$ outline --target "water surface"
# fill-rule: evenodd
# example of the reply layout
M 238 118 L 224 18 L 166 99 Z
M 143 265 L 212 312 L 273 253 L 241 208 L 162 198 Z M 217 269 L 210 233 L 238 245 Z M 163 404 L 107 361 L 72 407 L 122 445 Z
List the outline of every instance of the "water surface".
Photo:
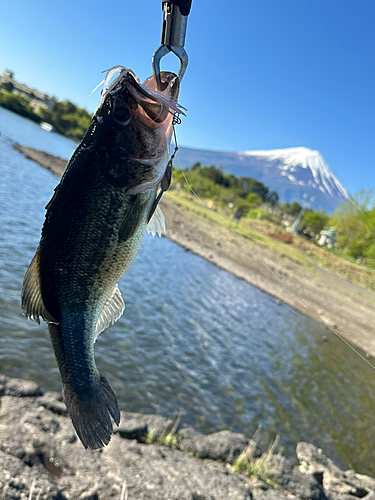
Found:
M 183 412 L 183 422 L 205 432 L 227 429 L 251 435 L 260 423 L 270 439 L 280 432 L 286 453 L 293 455 L 296 443 L 302 440 L 314 442 L 343 467 L 375 475 L 374 456 L 375 373 L 365 363 L 329 332 L 309 318 L 285 305 L 277 305 L 275 299 L 164 238 L 147 237 L 135 263 L 119 284 L 126 306 L 126 312 L 118 322 L 100 335 L 96 345 L 96 357 L 99 368 L 108 378 L 118 397 L 121 408 L 129 411 L 156 412 L 168 416 L 178 411 Z M 61 383 L 46 327 L 25 320 L 20 310 L 20 293 L 23 276 L 38 244 L 45 208 L 59 179 L 13 149 L 10 139 L 68 158 L 74 145 L 65 138 L 44 131 L 33 123 L 0 108 L 0 371 L 8 375 L 33 379 L 49 390 L 60 390 Z

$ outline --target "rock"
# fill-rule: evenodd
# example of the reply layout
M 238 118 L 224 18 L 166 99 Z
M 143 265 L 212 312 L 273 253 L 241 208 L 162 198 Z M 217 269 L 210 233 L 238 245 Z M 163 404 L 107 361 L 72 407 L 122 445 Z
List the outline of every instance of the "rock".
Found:
M 40 468 L 36 467 L 30 467 L 17 458 L 4 452 L 0 451 L 0 498 L 8 500 L 18 500 L 37 497 L 41 500 L 62 500 L 66 499 L 59 487 L 55 485 L 47 473 Z M 33 492 L 34 496 L 30 496 Z
M 265 463 L 266 468 L 267 468 L 272 476 L 273 481 L 279 485 L 283 489 L 303 500 L 325 500 L 326 496 L 319 484 L 312 474 L 305 474 L 301 472 L 295 467 L 291 461 L 280 455 L 272 455 Z
M 293 463 L 280 455 L 263 455 L 264 464 L 279 489 L 273 489 L 259 479 L 252 479 L 234 472 L 226 462 L 232 463 L 237 456 L 245 450 L 254 459 L 262 455 L 255 435 L 250 441 L 242 434 L 223 431 L 206 436 L 189 427 L 178 432 L 180 449 L 145 443 L 146 434 L 155 439 L 176 432 L 176 420 L 159 416 L 121 412 L 121 424 L 108 447 L 94 451 L 85 450 L 77 438 L 59 393 L 43 393 L 37 385 L 0 376 L 1 405 L 0 418 L 0 497 L 9 500 L 33 499 L 72 500 L 119 500 L 124 483 L 130 499 L 157 500 L 345 500 L 356 498 L 375 499 L 375 479 L 350 471 L 343 471 L 319 449 L 309 443 L 299 443 L 296 449 L 301 468 L 295 468 Z M 198 458 L 210 458 L 209 462 Z M 197 456 L 183 452 L 190 451 Z
M 1 401 L 0 424 L 0 498 L 17 500 L 29 498 L 31 486 L 35 478 L 34 500 L 40 492 L 40 499 L 99 500 L 119 500 L 125 480 L 129 499 L 158 500 L 252 500 L 247 478 L 231 472 L 225 465 L 207 463 L 181 451 L 156 444 L 147 444 L 121 438 L 119 433 L 113 436 L 110 444 L 102 450 L 93 451 L 85 450 L 75 435 L 70 419 L 54 411 L 60 395 L 47 393 L 46 397 L 26 397 L 2 396 Z M 175 420 L 153 415 L 142 415 L 122 412 L 124 432 L 136 431 L 139 435 L 141 428 L 159 434 L 172 431 Z M 138 418 L 140 422 L 138 428 L 135 423 Z
M 78 500 L 99 500 L 99 491 L 97 487 L 95 487 L 91 489 L 91 490 L 83 492 L 79 497 Z
M 121 438 L 128 439 L 134 439 L 140 442 L 145 442 L 145 437 L 148 433 L 148 426 L 146 422 L 133 418 L 126 420 L 121 416 L 120 426 L 114 430 L 115 434 L 119 434 Z
M 359 484 L 366 489 L 371 492 L 375 492 L 375 479 L 371 477 L 366 475 L 358 474 L 354 473 L 354 479 L 351 475 L 350 478 L 351 480 L 358 481 L 357 485 L 358 484 Z M 347 476 L 347 472 L 345 472 L 346 477 Z
M 257 478 L 250 478 L 249 483 L 251 490 L 260 489 L 265 491 L 269 489 L 271 487 L 259 479 Z
M 61 393 L 53 392 L 46 392 L 43 396 L 39 397 L 37 401 L 41 406 L 43 406 L 54 413 L 58 415 L 67 415 L 67 410 L 66 405 L 62 401 L 62 397 Z
M 0 396 L 7 395 L 22 397 L 28 397 L 39 396 L 43 394 L 43 392 L 39 386 L 35 382 L 21 379 L 9 378 L 3 375 L 0 375 Z
M 127 439 L 135 439 L 140 442 L 145 442 L 146 436 L 150 437 L 152 441 L 157 441 L 157 439 L 170 433 L 173 432 L 176 423 L 175 419 L 166 418 L 158 415 L 152 415 L 123 412 L 122 410 L 121 415 L 120 426 L 114 430 L 115 433 L 120 435 L 120 437 Z
M 354 500 L 359 497 L 354 496 L 350 494 L 343 493 L 339 493 L 332 491 L 327 491 L 327 499 L 330 500 Z M 368 500 L 369 497 L 366 494 L 365 498 Z
M 282 494 L 279 490 L 272 490 L 272 489 L 265 491 L 261 489 L 256 489 L 252 490 L 252 499 L 255 500 L 289 500 L 292 498 L 296 499 L 296 497 L 284 496 L 286 495 Z
M 344 495 L 358 497 L 364 497 L 369 498 L 368 495 L 375 491 L 375 479 L 368 476 L 357 474 L 353 471 L 349 470 L 345 472 L 340 468 L 329 458 L 325 455 L 321 449 L 316 448 L 312 443 L 299 442 L 296 449 L 297 456 L 300 462 L 300 471 L 312 474 L 322 474 L 322 479 L 323 488 L 330 492 L 330 498 L 334 499 L 335 495 L 339 495 L 338 500 Z M 341 499 L 346 500 L 345 496 Z
M 181 449 L 194 453 L 198 458 L 225 461 L 232 463 L 239 456 L 249 443 L 249 439 L 245 435 L 233 433 L 229 431 L 222 431 L 208 435 L 203 435 L 197 432 L 193 428 L 189 427 L 179 431 L 180 445 Z M 261 451 L 256 450 L 257 456 L 261 456 Z
M 297 443 L 296 451 L 297 457 L 300 462 L 300 470 L 306 473 L 325 472 L 329 471 L 332 475 L 341 478 L 344 474 L 341 468 L 340 468 L 319 449 L 310 443 L 302 442 Z

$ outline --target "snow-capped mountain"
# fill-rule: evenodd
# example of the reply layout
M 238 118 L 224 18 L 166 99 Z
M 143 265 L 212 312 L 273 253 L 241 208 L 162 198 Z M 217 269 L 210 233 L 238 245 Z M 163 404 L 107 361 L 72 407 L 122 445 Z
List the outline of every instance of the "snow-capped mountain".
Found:
M 223 167 L 224 171 L 228 171 L 237 176 L 253 177 L 261 181 L 271 190 L 277 191 L 282 202 L 286 201 L 290 202 L 297 201 L 302 205 L 312 206 L 316 210 L 326 210 L 331 213 L 340 203 L 348 198 L 348 193 L 332 172 L 318 151 L 314 151 L 305 147 L 300 147 L 265 151 L 221 152 L 198 150 L 180 147 L 178 155 L 179 159 L 174 163 L 178 166 L 180 162 L 183 167 L 189 167 L 197 161 L 206 166 L 213 165 Z M 316 199 L 311 203 L 312 198 Z

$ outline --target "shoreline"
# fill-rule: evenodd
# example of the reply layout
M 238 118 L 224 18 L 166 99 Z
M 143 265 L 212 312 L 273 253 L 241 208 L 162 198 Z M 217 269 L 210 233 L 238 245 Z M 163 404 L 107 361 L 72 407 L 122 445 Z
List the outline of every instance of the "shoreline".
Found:
M 175 243 L 274 297 L 281 306 L 283 302 L 300 311 L 332 332 L 341 336 L 364 351 L 363 355 L 369 358 L 375 355 L 375 325 L 375 294 L 367 289 L 342 278 L 331 271 L 312 263 L 308 269 L 291 258 L 287 253 L 279 253 L 265 244 L 253 239 L 246 241 L 272 272 L 282 279 L 282 283 L 252 255 L 236 237 L 223 226 L 216 223 L 208 212 L 202 217 L 197 217 L 190 208 L 167 192 L 162 198 L 161 207 L 165 215 L 167 232 L 163 235 Z M 57 175 L 61 176 L 66 166 L 67 161 L 44 152 L 16 144 L 13 146 L 25 156 Z
M 297 443 L 295 462 L 285 458 L 277 449 L 277 440 L 267 449 L 263 448 L 261 432 L 257 431 L 252 438 L 225 430 L 207 435 L 200 434 L 191 427 L 179 428 L 179 422 L 158 415 L 121 412 L 120 426 L 116 428 L 108 446 L 96 451 L 85 450 L 75 434 L 60 392 L 45 392 L 33 381 L 9 378 L 0 373 L 0 498 L 12 500 L 30 499 L 51 500 L 99 500 L 128 498 L 121 493 L 126 491 L 130 499 L 165 500 L 338 500 L 375 497 L 375 478 L 349 470 L 344 471 L 314 445 L 304 442 Z

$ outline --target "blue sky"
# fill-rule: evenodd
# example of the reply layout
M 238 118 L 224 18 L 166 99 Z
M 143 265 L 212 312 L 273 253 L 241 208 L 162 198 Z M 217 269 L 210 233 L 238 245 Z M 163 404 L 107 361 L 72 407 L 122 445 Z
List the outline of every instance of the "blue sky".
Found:
M 357 2 L 349 0 L 240 0 L 233 2 L 194 0 L 189 18 L 186 45 L 190 61 L 181 89 L 180 102 L 188 108 L 188 115 L 178 129 L 178 141 L 183 146 L 224 151 L 278 148 L 304 146 L 319 150 L 341 182 L 352 193 L 363 187 L 375 187 L 375 1 Z M 162 13 L 160 0 L 96 2 L 83 0 L 58 2 L 13 0 L 3 4 L 0 20 L 0 72 L 7 68 L 14 70 L 16 79 L 55 95 L 60 99 L 67 98 L 93 112 L 99 100 L 99 92 L 89 96 L 90 92 L 102 78 L 101 71 L 118 64 L 132 68 L 142 80 L 151 74 L 151 57 L 160 42 Z M 162 69 L 178 70 L 178 60 L 170 55 L 163 60 Z

